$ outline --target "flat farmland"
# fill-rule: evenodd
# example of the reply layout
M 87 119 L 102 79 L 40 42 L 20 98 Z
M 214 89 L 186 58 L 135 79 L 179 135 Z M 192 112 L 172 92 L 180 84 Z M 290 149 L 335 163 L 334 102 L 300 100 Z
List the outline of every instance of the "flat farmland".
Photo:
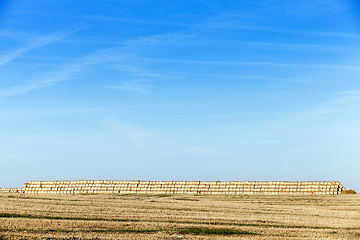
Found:
M 240 239 L 360 239 L 360 195 L 186 195 L 140 195 L 132 194 L 128 195 L 112 194 L 60 195 L 54 194 L 42 195 L 20 194 L 10 194 L 0 193 L 0 239 Z

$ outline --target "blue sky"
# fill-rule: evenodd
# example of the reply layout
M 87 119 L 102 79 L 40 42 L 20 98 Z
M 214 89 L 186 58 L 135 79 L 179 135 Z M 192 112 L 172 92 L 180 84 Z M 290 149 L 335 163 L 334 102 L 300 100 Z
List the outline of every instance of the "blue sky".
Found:
M 98 179 L 183 180 L 339 180 L 348 188 L 360 190 L 360 47 L 360 7 L 357 1 L 330 0 L 324 1 L 202 1 L 75 1 L 15 0 L 0 3 L 0 187 L 19 187 L 28 180 Z

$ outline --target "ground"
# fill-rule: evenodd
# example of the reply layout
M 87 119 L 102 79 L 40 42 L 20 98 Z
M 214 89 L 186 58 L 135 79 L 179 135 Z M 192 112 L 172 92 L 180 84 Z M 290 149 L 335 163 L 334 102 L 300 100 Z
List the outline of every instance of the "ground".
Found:
M 55 194 L 43 195 L 19 194 L 10 194 L 0 193 L 0 239 L 152 239 L 360 239 L 360 195 L 211 195 L 122 195 L 118 194 L 76 195 L 59 195 Z

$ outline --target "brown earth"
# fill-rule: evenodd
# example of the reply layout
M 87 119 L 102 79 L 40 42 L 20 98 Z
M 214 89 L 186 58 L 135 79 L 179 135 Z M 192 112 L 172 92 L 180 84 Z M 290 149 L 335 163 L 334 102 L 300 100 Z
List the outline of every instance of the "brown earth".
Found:
M 54 195 L 9 194 L 1 193 L 0 198 L 0 239 L 360 239 L 360 195 L 354 195 L 184 195 L 121 195 L 117 194 L 81 195 Z

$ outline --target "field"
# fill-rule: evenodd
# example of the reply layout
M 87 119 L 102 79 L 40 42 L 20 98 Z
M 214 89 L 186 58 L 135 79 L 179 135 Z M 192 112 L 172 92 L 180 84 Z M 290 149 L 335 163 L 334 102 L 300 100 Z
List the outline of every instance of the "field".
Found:
M 9 194 L 1 193 L 0 198 L 0 239 L 240 239 L 360 239 L 360 195 L 355 195 L 183 195 L 122 195 L 118 194 L 80 195 L 54 195 Z

